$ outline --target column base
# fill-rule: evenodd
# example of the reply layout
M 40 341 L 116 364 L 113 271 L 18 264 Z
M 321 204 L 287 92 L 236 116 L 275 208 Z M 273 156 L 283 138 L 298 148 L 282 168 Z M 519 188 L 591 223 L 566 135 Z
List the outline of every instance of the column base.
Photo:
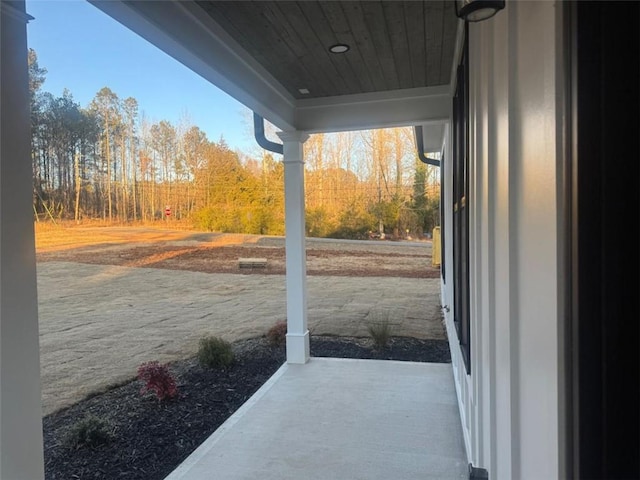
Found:
M 299 334 L 287 333 L 286 337 L 286 341 L 287 363 L 292 364 L 304 364 L 308 362 L 310 355 L 309 330 L 308 330 L 303 334 Z

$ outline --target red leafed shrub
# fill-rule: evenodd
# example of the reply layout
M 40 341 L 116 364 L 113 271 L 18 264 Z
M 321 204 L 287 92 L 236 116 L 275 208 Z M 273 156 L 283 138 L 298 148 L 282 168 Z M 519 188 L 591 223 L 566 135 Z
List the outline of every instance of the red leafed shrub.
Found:
M 138 379 L 145 382 L 140 393 L 144 394 L 150 391 L 153 392 L 160 401 L 170 398 L 174 398 L 178 393 L 175 379 L 168 368 L 168 364 L 161 364 L 157 361 L 145 362 L 138 367 Z

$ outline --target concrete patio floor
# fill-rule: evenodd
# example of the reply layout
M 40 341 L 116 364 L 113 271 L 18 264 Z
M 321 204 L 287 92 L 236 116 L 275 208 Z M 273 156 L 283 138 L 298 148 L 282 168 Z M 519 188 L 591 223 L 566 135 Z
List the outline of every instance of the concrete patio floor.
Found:
M 451 365 L 407 362 L 324 358 L 312 358 L 307 365 L 283 365 L 272 378 L 165 480 L 207 480 L 211 478 L 265 480 L 361 479 L 366 480 L 459 479 L 468 478 L 468 464 L 465 453 Z

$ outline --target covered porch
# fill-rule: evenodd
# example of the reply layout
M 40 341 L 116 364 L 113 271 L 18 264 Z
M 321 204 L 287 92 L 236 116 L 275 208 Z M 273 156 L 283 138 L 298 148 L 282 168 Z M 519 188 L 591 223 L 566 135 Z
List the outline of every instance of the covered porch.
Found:
M 224 478 L 439 478 L 468 478 L 468 463 L 451 365 L 310 358 L 305 257 L 304 144 L 310 133 L 421 125 L 418 156 L 441 151 L 451 113 L 451 82 L 459 54 L 462 29 L 451 2 L 351 2 L 252 2 L 133 2 L 96 0 L 91 3 L 212 82 L 277 127 L 285 175 L 287 322 L 287 364 L 168 478 L 172 480 L 208 478 L 214 472 Z M 28 163 L 17 160 L 29 157 L 29 129 L 25 23 L 29 20 L 22 1 L 3 3 L 2 108 L 14 121 L 2 124 L 2 324 L 2 416 L 12 420 L 2 425 L 2 477 L 33 479 L 43 478 L 41 436 L 37 301 L 31 203 L 31 174 Z M 333 46 L 347 46 L 348 56 L 334 56 Z
M 638 8 L 635 2 L 510 2 L 504 14 L 466 33 L 451 1 L 305 2 L 159 1 L 88 0 L 93 4 L 279 128 L 285 170 L 287 279 L 287 365 L 170 478 L 206 478 L 213 474 L 236 478 L 411 478 L 421 469 L 420 478 L 465 474 L 465 457 L 474 465 L 470 478 L 638 478 L 637 363 L 637 235 L 631 222 L 601 212 L 625 212 L 637 204 L 637 133 L 638 54 Z M 441 149 L 429 150 L 427 129 L 443 128 L 446 146 L 443 164 L 445 243 L 442 300 L 451 341 L 458 330 L 454 375 L 462 421 L 457 417 L 451 367 L 310 359 L 305 272 L 304 142 L 311 133 L 403 126 L 423 126 L 422 156 Z M 30 125 L 25 0 L 0 1 L 1 23 L 0 296 L 0 478 L 35 480 L 44 478 L 39 373 L 38 321 L 29 136 Z M 448 376 L 439 384 L 432 369 Z M 461 448 L 460 422 L 467 454 Z M 460 254 L 453 271 L 454 249 Z
M 434 479 L 443 480 L 468 478 L 468 464 L 464 446 L 451 365 L 391 361 L 320 358 L 313 358 L 305 365 L 285 364 L 231 417 L 169 476 L 167 480 L 206 480 L 214 473 L 221 478 L 277 480 L 290 479 Z

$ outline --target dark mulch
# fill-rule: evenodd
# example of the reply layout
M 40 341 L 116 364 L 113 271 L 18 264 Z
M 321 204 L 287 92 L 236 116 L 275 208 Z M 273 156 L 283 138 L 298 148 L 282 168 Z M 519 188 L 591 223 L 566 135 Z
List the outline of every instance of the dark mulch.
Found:
M 140 395 L 141 383 L 136 380 L 87 399 L 44 418 L 45 479 L 94 479 L 160 480 L 170 473 L 200 444 L 256 391 L 285 362 L 285 352 L 283 347 L 270 347 L 264 338 L 241 341 L 234 344 L 236 360 L 231 367 L 221 370 L 206 370 L 193 359 L 172 363 L 170 369 L 176 375 L 180 396 L 174 400 L 159 402 L 152 395 Z M 394 337 L 388 350 L 379 352 L 372 349 L 368 339 L 337 337 L 312 337 L 311 354 L 318 357 L 363 358 L 432 362 L 450 362 L 449 348 L 446 341 Z M 105 444 L 93 447 L 70 447 L 65 441 L 70 428 L 89 414 L 107 421 L 111 439 Z

